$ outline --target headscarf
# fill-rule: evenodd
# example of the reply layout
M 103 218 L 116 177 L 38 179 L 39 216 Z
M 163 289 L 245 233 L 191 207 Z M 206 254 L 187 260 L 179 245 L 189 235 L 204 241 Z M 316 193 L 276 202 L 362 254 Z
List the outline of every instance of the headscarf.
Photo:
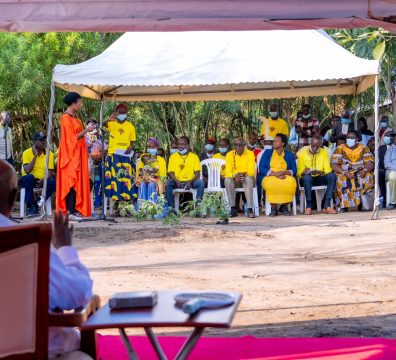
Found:
M 160 140 L 159 142 L 158 138 L 154 137 L 150 137 L 147 142 L 148 143 L 152 142 L 152 144 L 153 142 L 158 149 L 160 146 Z

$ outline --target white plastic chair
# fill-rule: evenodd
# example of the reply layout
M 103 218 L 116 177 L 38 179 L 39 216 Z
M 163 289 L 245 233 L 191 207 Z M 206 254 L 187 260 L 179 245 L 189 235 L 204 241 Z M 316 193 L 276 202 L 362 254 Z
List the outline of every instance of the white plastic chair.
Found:
M 386 208 L 390 203 L 390 194 L 391 194 L 390 190 L 390 186 L 388 181 L 386 181 Z
M 317 211 L 320 212 L 322 211 L 321 205 L 327 189 L 327 186 L 323 185 L 321 186 L 313 186 L 311 191 L 315 191 L 317 208 Z M 306 200 L 304 188 L 299 184 L 300 196 L 300 210 L 302 214 L 304 213 L 306 206 Z M 333 199 L 331 199 L 330 205 L 333 209 Z
M 208 171 L 208 182 L 207 186 L 204 190 L 204 192 L 219 192 L 222 194 L 225 204 L 228 205 L 228 199 L 226 189 L 221 187 L 221 172 L 222 168 L 225 164 L 225 160 L 219 159 L 215 159 L 211 158 L 213 159 L 208 159 L 201 161 L 201 167 L 206 166 Z M 202 171 L 200 177 L 202 181 L 203 178 Z
M 174 197 L 175 201 L 175 209 L 178 210 L 179 210 L 180 204 L 180 194 L 187 193 L 191 193 L 193 197 L 193 201 L 195 205 L 195 203 L 197 198 L 197 190 L 191 188 L 190 190 L 180 189 L 174 189 L 173 192 Z
M 253 208 L 256 217 L 259 217 L 260 213 L 259 212 L 259 203 L 257 189 L 257 184 L 253 189 L 253 204 L 254 210 Z M 241 188 L 236 188 L 235 191 L 236 193 L 241 192 L 239 193 L 244 193 L 244 189 L 243 187 Z M 256 162 L 256 173 L 255 171 L 256 175 L 258 170 L 258 165 Z M 256 183 L 256 176 L 254 179 L 255 185 Z
M 26 192 L 25 188 L 21 188 L 20 193 L 20 217 L 23 218 L 24 218 L 25 214 L 25 206 L 26 206 L 25 202 Z M 46 208 L 46 214 L 49 216 L 53 215 L 52 214 L 51 197 L 49 197 L 46 202 L 45 204 Z M 33 189 L 35 190 L 33 191 L 37 193 L 37 189 Z
M 266 197 L 265 204 L 265 213 L 268 217 L 271 212 L 271 206 Z M 297 214 L 296 196 L 294 194 L 293 201 L 293 215 L 296 216 Z

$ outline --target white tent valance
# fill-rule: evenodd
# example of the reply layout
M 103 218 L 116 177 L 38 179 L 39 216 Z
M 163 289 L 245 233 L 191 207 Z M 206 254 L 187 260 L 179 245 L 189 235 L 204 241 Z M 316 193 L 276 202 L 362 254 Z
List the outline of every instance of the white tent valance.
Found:
M 379 61 L 358 58 L 337 44 L 324 31 L 310 30 L 297 30 L 293 31 L 275 30 L 273 31 L 217 32 L 172 32 L 162 33 L 150 32 L 125 34 L 101 54 L 83 63 L 74 65 L 57 65 L 54 70 L 53 80 L 57 86 L 68 91 L 75 91 L 86 97 L 97 99 L 109 99 L 125 101 L 186 101 L 284 98 L 300 96 L 359 94 L 374 84 L 375 75 L 379 72 Z

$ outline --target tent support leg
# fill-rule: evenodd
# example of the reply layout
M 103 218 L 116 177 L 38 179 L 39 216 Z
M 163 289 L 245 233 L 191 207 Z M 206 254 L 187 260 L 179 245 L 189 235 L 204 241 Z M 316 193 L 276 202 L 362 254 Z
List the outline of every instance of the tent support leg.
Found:
M 47 216 L 45 202 L 46 204 L 45 198 L 46 199 L 47 188 L 49 169 L 48 170 L 49 164 L 49 160 L 51 147 L 51 143 L 53 123 L 53 116 L 55 100 L 55 85 L 54 81 L 51 81 L 51 85 L 50 106 L 48 120 L 47 128 L 46 151 L 45 175 L 44 179 L 42 192 L 39 204 L 41 208 L 41 215 L 37 219 L 37 221 L 47 220 Z
M 380 203 L 379 190 L 379 180 L 378 178 L 379 172 L 379 117 L 379 75 L 376 75 L 375 80 L 375 102 L 374 106 L 375 116 L 375 155 L 374 153 L 375 161 L 375 168 L 374 173 L 375 181 L 374 198 L 375 196 L 374 206 L 371 218 L 373 220 L 377 220 L 379 216 Z

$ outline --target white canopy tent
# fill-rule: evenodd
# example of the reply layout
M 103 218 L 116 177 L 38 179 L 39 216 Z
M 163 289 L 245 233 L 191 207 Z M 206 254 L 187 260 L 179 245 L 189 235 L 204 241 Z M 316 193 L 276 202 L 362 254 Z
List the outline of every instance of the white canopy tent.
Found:
M 126 33 L 101 54 L 83 63 L 72 65 L 57 65 L 54 70 L 53 80 L 58 87 L 68 91 L 75 91 L 86 97 L 97 99 L 108 99 L 124 101 L 183 101 L 259 99 L 348 94 L 357 95 L 373 85 L 379 66 L 377 61 L 358 58 L 337 44 L 323 31 L 312 30 L 276 31 L 210 32 Z
M 308 30 L 297 30 L 293 31 L 278 30 L 272 31 L 216 32 L 127 33 L 101 54 L 83 63 L 74 65 L 57 65 L 54 69 L 51 91 L 51 102 L 48 129 L 48 146 L 51 137 L 55 86 L 68 91 L 75 91 L 86 97 L 101 100 L 100 121 L 103 116 L 102 110 L 104 101 L 108 100 L 123 101 L 184 101 L 231 100 L 282 98 L 304 96 L 341 95 L 350 94 L 356 96 L 375 84 L 376 88 L 376 129 L 378 129 L 378 83 L 379 65 L 378 61 L 358 58 L 337 44 L 324 31 Z M 378 199 L 378 181 L 376 181 L 375 199 Z M 376 163 L 376 175 L 378 172 L 378 163 Z

